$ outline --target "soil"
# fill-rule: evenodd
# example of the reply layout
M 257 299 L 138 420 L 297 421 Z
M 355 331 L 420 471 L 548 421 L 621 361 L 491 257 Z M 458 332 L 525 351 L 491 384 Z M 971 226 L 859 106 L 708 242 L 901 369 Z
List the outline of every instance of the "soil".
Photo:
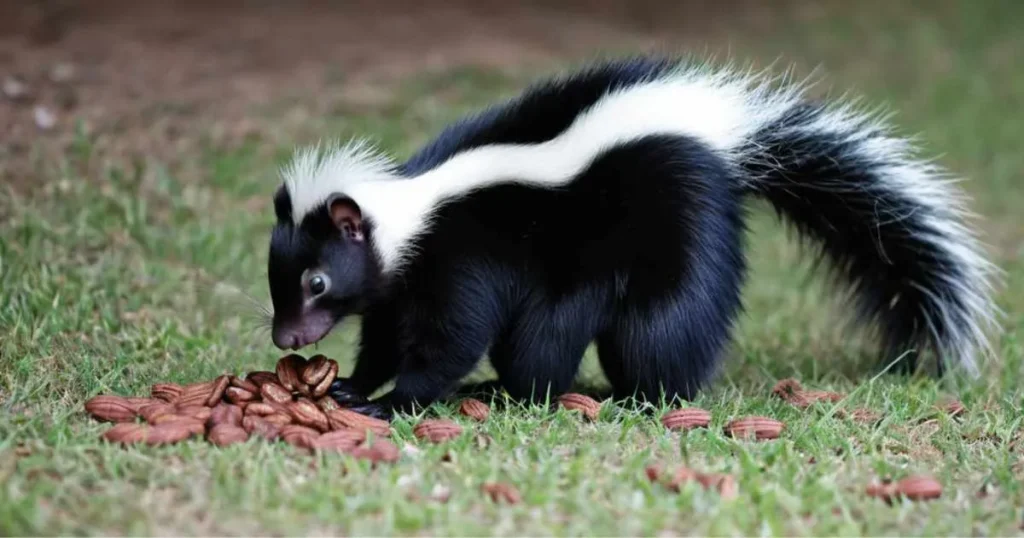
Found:
M 493 0 L 418 2 L 390 0 L 303 1 L 237 0 L 27 0 L 0 3 L 0 77 L 7 88 L 21 89 L 20 95 L 0 95 L 0 181 L 17 189 L 38 184 L 84 132 L 93 153 L 108 159 L 145 157 L 173 165 L 182 156 L 194 157 L 198 143 L 233 144 L 251 134 L 287 140 L 293 127 L 340 101 L 350 103 L 379 98 L 381 89 L 410 74 L 466 65 L 513 68 L 546 65 L 567 59 L 580 60 L 607 52 L 694 48 L 704 52 L 712 34 L 753 31 L 766 25 L 765 8 L 752 0 L 734 0 L 720 3 L 592 0 L 497 2 Z M 283 117 L 261 118 L 253 109 L 284 101 L 300 104 Z

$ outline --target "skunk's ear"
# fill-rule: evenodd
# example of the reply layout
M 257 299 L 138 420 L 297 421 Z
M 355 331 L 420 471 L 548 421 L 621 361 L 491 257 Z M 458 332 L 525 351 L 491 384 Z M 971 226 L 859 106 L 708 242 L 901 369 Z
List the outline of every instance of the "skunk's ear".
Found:
M 326 205 L 330 217 L 335 226 L 347 237 L 352 240 L 360 242 L 364 240 L 361 211 L 358 205 L 353 199 L 341 194 L 334 194 L 328 200 Z

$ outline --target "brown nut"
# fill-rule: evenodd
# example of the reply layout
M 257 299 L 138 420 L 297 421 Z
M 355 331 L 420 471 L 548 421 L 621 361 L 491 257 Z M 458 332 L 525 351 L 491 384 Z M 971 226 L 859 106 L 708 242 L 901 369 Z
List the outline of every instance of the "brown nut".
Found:
M 302 384 L 299 374 L 305 367 L 307 362 L 305 358 L 297 354 L 290 354 L 278 360 L 276 367 L 276 374 L 279 381 L 282 386 L 289 391 L 299 391 Z
M 340 409 L 340 405 L 330 396 L 324 396 L 316 400 L 316 404 L 322 411 L 326 413 L 333 410 Z
M 567 409 L 581 412 L 586 417 L 592 421 L 597 419 L 600 408 L 600 403 L 588 396 L 575 393 L 567 393 L 560 396 L 558 400 L 561 406 Z
M 245 379 L 258 387 L 259 387 L 266 383 L 270 382 L 279 384 L 280 382 L 275 373 L 267 371 L 257 371 L 247 374 Z
M 246 406 L 244 414 L 247 416 L 251 415 L 256 416 L 268 416 L 276 413 L 287 412 L 287 407 L 288 406 L 271 402 L 252 402 Z
M 358 413 L 345 408 L 341 408 L 328 413 L 329 421 L 332 429 L 355 429 L 363 431 L 369 430 L 377 436 L 390 436 L 390 424 L 386 421 Z
M 225 389 L 224 395 L 225 399 L 230 402 L 235 404 L 243 402 L 253 401 L 258 398 L 258 392 L 251 392 L 243 388 L 231 386 Z
M 184 387 L 180 396 L 175 402 L 178 406 L 202 405 L 206 405 L 211 393 L 217 385 L 217 381 L 204 382 L 191 384 Z
M 773 439 L 778 438 L 784 428 L 784 423 L 767 417 L 752 416 L 736 419 L 728 423 L 724 429 L 725 433 L 733 437 L 742 438 L 753 438 L 758 440 Z
M 299 396 L 303 397 L 312 398 L 313 396 L 312 389 L 313 388 L 300 382 L 295 392 Z
M 284 387 L 284 386 L 269 382 L 264 384 L 260 388 L 260 394 L 265 401 L 281 404 L 284 404 L 292 401 L 292 396 L 289 390 Z
M 185 406 L 176 408 L 176 414 L 180 416 L 185 416 L 195 418 L 204 422 L 209 419 L 212 413 L 212 409 L 210 407 L 202 406 Z
M 235 376 L 230 376 L 229 387 L 233 387 L 238 388 L 250 393 L 255 394 L 259 392 L 259 385 L 256 384 L 246 379 Z
M 490 482 L 482 485 L 481 490 L 491 498 L 493 502 L 506 502 L 510 504 L 515 504 L 521 501 L 521 495 L 515 487 L 506 483 L 500 483 Z
M 158 399 L 141 397 L 125 397 L 124 400 L 133 410 L 137 415 L 141 408 L 147 405 L 154 403 L 163 403 L 163 401 Z
M 179 415 L 175 413 L 164 413 L 152 417 L 148 422 L 151 426 L 155 426 L 161 424 L 174 421 L 177 421 L 184 418 L 190 418 Z
M 141 442 L 145 440 L 148 426 L 144 424 L 132 423 L 118 423 L 104 433 L 102 437 L 110 442 L 128 444 Z
M 247 441 L 249 437 L 249 433 L 241 427 L 230 423 L 222 423 L 212 427 L 207 436 L 207 440 L 214 445 L 222 447 Z
M 120 397 L 107 395 L 99 395 L 92 398 L 85 403 L 85 410 L 91 415 L 97 419 L 111 422 L 127 422 L 134 421 L 137 416 L 136 412 L 132 404 Z
M 308 427 L 297 424 L 289 424 L 282 427 L 280 431 L 280 436 L 283 441 L 291 445 L 301 448 L 313 448 L 314 443 L 320 435 L 320 432 Z
M 462 415 L 480 422 L 486 421 L 490 412 L 490 408 L 482 401 L 472 398 L 467 398 L 462 400 L 459 411 Z
M 274 441 L 279 437 L 280 431 L 280 427 L 265 420 L 264 418 L 255 416 L 247 416 L 243 418 L 243 427 L 249 434 L 261 437 L 269 441 Z
M 191 434 L 201 435 L 205 433 L 205 422 L 193 417 L 176 415 L 159 415 L 149 424 L 154 427 L 170 425 L 174 425 L 173 427 L 186 429 Z
M 159 403 L 150 404 L 140 408 L 139 415 L 148 422 L 151 423 L 158 417 L 162 415 L 174 415 L 176 412 L 176 408 L 169 404 L 161 402 Z
M 288 411 L 297 423 L 313 428 L 321 432 L 327 432 L 330 428 L 330 424 L 327 415 L 310 400 L 303 398 L 288 405 Z
M 328 360 L 328 370 L 326 374 L 316 386 L 310 385 L 311 395 L 314 398 L 319 398 L 325 395 L 336 378 L 339 370 L 338 364 L 332 360 Z
M 217 378 L 211 390 L 205 403 L 206 406 L 211 407 L 217 404 L 222 400 L 224 392 L 229 385 L 230 381 L 230 376 L 226 375 L 222 375 Z
M 145 436 L 145 443 L 151 445 L 161 445 L 178 443 L 196 434 L 196 430 L 191 424 L 184 421 L 170 421 L 149 428 Z M 204 432 L 201 427 L 199 433 Z
M 803 388 L 800 382 L 795 379 L 789 378 L 778 381 L 772 390 L 772 393 L 783 400 L 789 401 L 795 395 L 803 391 Z
M 397 461 L 400 457 L 400 450 L 395 444 L 385 439 L 374 439 L 371 445 L 364 444 L 357 446 L 350 451 L 351 455 L 358 459 L 365 459 L 370 461 L 374 464 L 381 462 L 392 463 Z
M 266 421 L 276 426 L 281 427 L 292 423 L 293 419 L 291 415 L 287 413 L 276 413 L 262 417 Z
M 436 419 L 428 419 L 421 422 L 414 427 L 413 432 L 416 437 L 420 439 L 425 439 L 434 443 L 438 443 L 446 441 L 456 437 L 462 434 L 463 428 L 458 424 L 448 420 Z
M 711 419 L 711 415 L 708 411 L 697 408 L 672 409 L 661 418 L 661 422 L 666 429 L 673 430 L 687 430 L 697 428 L 703 428 L 708 426 Z
M 153 398 L 169 403 L 173 403 L 181 396 L 183 389 L 181 386 L 173 383 L 160 383 L 152 386 L 151 390 L 151 394 Z
M 897 494 L 912 500 L 928 500 L 940 497 L 942 493 L 942 484 L 930 476 L 919 475 L 905 478 L 899 481 L 895 485 L 895 491 Z
M 318 354 L 310 358 L 306 366 L 302 369 L 300 377 L 302 382 L 308 385 L 316 385 L 320 383 L 327 374 L 330 365 L 327 357 L 321 354 Z
M 207 421 L 207 425 L 212 428 L 221 425 L 228 425 L 240 427 L 243 416 L 243 411 L 240 407 L 222 402 L 211 409 L 210 417 Z
M 345 452 L 349 452 L 355 448 L 366 439 L 365 431 L 352 429 L 341 429 L 325 433 L 316 438 L 313 443 L 313 448 L 326 451 Z
M 199 397 L 197 396 L 207 397 L 217 381 L 211 380 L 212 381 L 198 382 L 183 386 L 180 398 L 182 399 L 190 397 Z

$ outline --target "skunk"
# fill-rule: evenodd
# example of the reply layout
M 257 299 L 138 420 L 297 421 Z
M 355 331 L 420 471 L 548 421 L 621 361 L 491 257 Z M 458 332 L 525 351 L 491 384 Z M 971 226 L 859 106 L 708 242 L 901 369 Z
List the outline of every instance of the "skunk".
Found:
M 354 371 L 331 387 L 334 398 L 363 413 L 386 418 L 442 398 L 487 355 L 508 395 L 535 402 L 568 391 L 588 344 L 596 342 L 599 362 L 617 398 L 690 399 L 707 384 L 721 360 L 739 311 L 746 266 L 743 248 L 746 197 L 761 196 L 829 261 L 833 271 L 852 292 L 859 318 L 878 329 L 883 359 L 910 371 L 921 352 L 934 351 L 942 376 L 944 364 L 958 365 L 976 375 L 978 356 L 991 353 L 985 330 L 997 313 L 991 297 L 993 268 L 965 219 L 964 201 L 943 169 L 915 157 L 911 141 L 891 135 L 883 119 L 845 104 L 820 103 L 805 96 L 806 86 L 759 74 L 671 58 L 636 57 L 601 62 L 534 84 L 517 97 L 454 123 L 402 164 L 363 142 L 302 148 L 282 170 L 283 181 L 274 198 L 276 222 L 269 241 L 268 276 L 273 308 L 272 340 L 278 348 L 295 350 L 320 341 L 346 315 L 361 315 L 361 339 Z M 395 388 L 377 399 L 367 399 L 391 379 Z

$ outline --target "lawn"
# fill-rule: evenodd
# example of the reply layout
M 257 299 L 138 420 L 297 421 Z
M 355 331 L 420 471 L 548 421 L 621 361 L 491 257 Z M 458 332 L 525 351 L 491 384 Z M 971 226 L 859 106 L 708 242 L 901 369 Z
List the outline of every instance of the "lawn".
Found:
M 758 204 L 748 240 L 753 272 L 745 290 L 746 309 L 724 374 L 692 404 L 713 412 L 710 429 L 668 434 L 652 417 L 608 404 L 593 424 L 563 410 L 515 407 L 498 411 L 478 426 L 456 415 L 457 401 L 435 405 L 426 414 L 455 417 L 470 433 L 443 445 L 423 444 L 411 435 L 419 416 L 396 418 L 394 440 L 412 446 L 398 463 L 374 468 L 339 455 L 305 455 L 288 446 L 254 441 L 220 450 L 198 440 L 170 447 L 126 449 L 99 441 L 104 427 L 82 413 L 83 401 L 98 393 L 145 394 L 154 381 L 189 382 L 272 367 L 279 355 L 261 321 L 258 304 L 266 303 L 265 259 L 277 168 L 295 140 L 249 142 L 228 149 L 210 141 L 191 157 L 201 178 L 180 176 L 157 161 L 105 165 L 88 134 L 77 137 L 59 162 L 39 163 L 45 184 L 0 186 L 0 535 L 278 535 L 305 534 L 366 535 L 1003 535 L 1019 533 L 1024 505 L 1020 375 L 1024 358 L 1024 184 L 1024 66 L 1024 7 L 1013 1 L 810 8 L 763 33 L 715 43 L 735 58 L 817 71 L 822 90 L 860 94 L 897 112 L 895 121 L 964 178 L 991 254 L 1005 272 L 999 296 L 1004 332 L 992 339 L 997 357 L 979 382 L 959 383 L 878 374 L 869 335 L 846 329 L 843 306 L 785 230 Z M 536 72 L 459 67 L 442 73 L 410 74 L 374 106 L 342 107 L 315 124 L 316 136 L 374 135 L 386 147 L 404 156 L 456 115 L 513 92 Z M 695 486 L 674 493 L 649 482 L 643 469 L 654 463 L 736 475 L 739 498 L 724 500 Z M 886 504 L 863 493 L 872 479 L 932 473 L 946 488 L 938 501 Z M 771 396 L 771 386 L 784 377 L 798 377 L 805 385 L 849 394 L 841 403 L 800 410 Z M 773 416 L 788 425 L 779 440 L 740 442 L 721 434 L 724 422 L 746 413 Z M 318 349 L 349 368 L 359 323 L 352 320 Z M 519 505 L 493 504 L 479 493 L 481 483 L 494 480 L 512 483 L 523 493 Z M 876 425 L 857 423 L 837 410 L 871 408 L 884 418 Z M 934 412 L 934 406 L 952 397 L 963 401 L 967 411 L 958 419 Z M 585 387 L 602 384 L 595 357 L 588 355 L 580 381 Z M 430 499 L 437 488 L 451 491 L 447 503 Z M 252 112 L 273 117 L 275 107 Z

